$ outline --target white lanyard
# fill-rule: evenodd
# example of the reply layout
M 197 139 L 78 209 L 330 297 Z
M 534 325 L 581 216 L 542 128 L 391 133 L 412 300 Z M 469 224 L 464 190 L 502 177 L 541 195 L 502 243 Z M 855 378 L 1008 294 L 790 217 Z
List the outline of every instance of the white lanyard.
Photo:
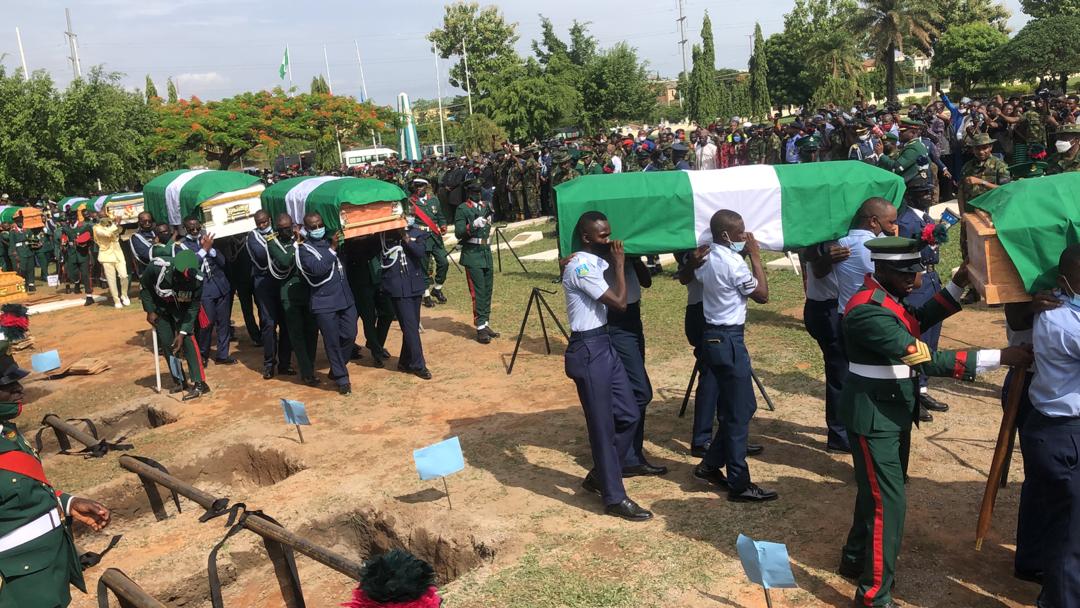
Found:
M 308 250 L 318 260 L 322 259 L 321 254 L 313 247 L 307 243 L 303 243 L 295 249 L 295 255 L 296 267 L 298 268 L 308 284 L 312 287 L 318 287 L 330 281 L 333 277 L 339 263 L 335 259 L 335 263 L 327 277 L 318 283 L 314 282 L 303 268 L 301 263 L 300 254 L 300 248 L 302 247 Z M 336 255 L 331 248 L 330 252 L 336 259 Z
M 270 244 L 268 243 L 266 248 L 267 260 L 267 269 L 271 276 L 277 279 L 285 279 L 289 273 L 289 269 L 281 270 L 279 268 L 274 262 L 270 254 L 269 249 Z M 284 246 L 278 239 L 275 239 L 273 243 L 279 247 L 283 252 L 287 253 Z
M 384 270 L 393 267 L 399 260 L 403 269 L 407 269 L 408 265 L 408 261 L 404 253 L 403 245 L 400 244 L 389 248 L 386 245 L 384 233 L 380 233 L 380 238 L 382 250 L 383 261 L 381 261 L 381 266 Z M 385 261 L 389 257 L 389 264 Z
M 247 238 L 245 241 L 245 246 L 252 262 L 259 271 L 267 271 L 267 266 L 260 265 L 257 260 L 259 258 L 251 248 L 251 239 Z M 257 240 L 262 246 L 269 262 L 268 244 L 264 236 L 256 229 L 250 233 L 255 236 Z

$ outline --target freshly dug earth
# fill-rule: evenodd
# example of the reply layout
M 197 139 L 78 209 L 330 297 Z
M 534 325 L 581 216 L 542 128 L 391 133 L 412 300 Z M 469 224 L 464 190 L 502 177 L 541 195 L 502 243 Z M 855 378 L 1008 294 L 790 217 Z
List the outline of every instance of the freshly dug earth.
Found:
M 189 484 L 267 513 L 294 532 L 357 561 L 392 547 L 407 547 L 435 565 L 448 608 L 517 607 L 765 606 L 764 597 L 742 574 L 734 546 L 738 533 L 787 544 L 799 589 L 774 592 L 775 606 L 848 606 L 854 589 L 834 572 L 850 521 L 855 490 L 850 457 L 824 451 L 821 359 L 801 328 L 799 297 L 787 277 L 788 296 L 752 313 L 747 337 L 757 370 L 778 409 L 769 412 L 762 401 L 750 432 L 766 451 L 749 462 L 755 482 L 779 491 L 781 500 L 763 505 L 734 504 L 692 480 L 688 441 L 691 417 L 676 417 L 693 363 L 680 333 L 684 290 L 665 277 L 645 297 L 646 332 L 654 355 L 648 362 L 656 393 L 647 415 L 646 448 L 652 462 L 671 468 L 665 477 L 628 479 L 628 494 L 657 515 L 651 523 L 634 524 L 604 516 L 595 496 L 580 491 L 580 482 L 591 463 L 580 406 L 562 365 L 563 339 L 552 329 L 554 354 L 546 357 L 538 325 L 531 321 L 512 376 L 505 373 L 528 287 L 548 280 L 507 273 L 497 278 L 496 324 L 504 336 L 486 347 L 473 341 L 465 289 L 452 277 L 451 305 L 424 311 L 424 350 L 435 379 L 428 382 L 394 371 L 396 357 L 383 369 L 372 368 L 370 355 L 350 365 L 354 393 L 349 397 L 299 384 L 294 376 L 261 380 L 261 351 L 244 336 L 235 344 L 241 365 L 206 370 L 213 393 L 193 402 L 179 402 L 179 395 L 155 394 L 149 331 L 141 310 L 81 307 L 32 318 L 38 351 L 58 347 L 65 362 L 92 355 L 112 365 L 103 375 L 27 381 L 28 405 L 20 422 L 28 435 L 45 414 L 94 419 L 103 435 L 135 445 L 128 453 L 153 458 Z M 974 526 L 1000 418 L 1000 371 L 972 385 L 934 379 L 933 389 L 953 409 L 915 432 L 906 533 L 895 594 L 906 606 L 1022 606 L 1032 604 L 1038 588 L 1010 577 L 1022 459 L 1014 457 L 1009 486 L 999 493 L 993 530 L 981 552 L 974 552 Z M 56 487 L 101 500 L 115 509 L 113 525 L 100 534 L 77 530 L 81 550 L 101 550 L 113 533 L 124 537 L 100 565 L 86 572 L 91 591 L 104 568 L 117 567 L 169 606 L 208 607 L 207 555 L 225 533 L 225 517 L 199 523 L 200 507 L 181 498 L 182 513 L 166 498 L 167 520 L 156 521 L 137 476 L 118 467 L 118 451 L 97 460 L 60 454 L 48 431 L 44 436 L 45 469 Z M 283 603 L 265 549 L 256 534 L 244 531 L 231 538 L 218 554 L 226 606 L 275 608 Z M 440 483 L 418 481 L 410 451 L 451 436 L 460 436 L 467 467 L 448 479 L 449 502 Z M 1005 337 L 1000 312 L 975 309 L 946 322 L 944 345 L 1000 346 Z M 297 562 L 308 606 L 335 606 L 349 597 L 352 580 L 299 554 Z M 303 429 L 305 443 L 283 419 L 280 398 L 304 401 L 313 424 Z M 96 606 L 93 596 L 77 595 L 76 608 Z M 394 329 L 388 347 L 396 355 L 401 335 Z M 561 296 L 547 296 L 556 311 L 563 314 Z

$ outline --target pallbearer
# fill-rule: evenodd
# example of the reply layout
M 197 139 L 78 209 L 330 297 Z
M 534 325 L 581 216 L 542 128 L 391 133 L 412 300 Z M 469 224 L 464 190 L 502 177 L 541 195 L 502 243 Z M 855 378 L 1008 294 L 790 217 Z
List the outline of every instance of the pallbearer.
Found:
M 251 262 L 253 290 L 255 302 L 259 312 L 259 327 L 264 354 L 263 361 L 263 379 L 272 379 L 276 372 L 285 375 L 294 375 L 295 371 L 288 367 L 292 351 L 288 333 L 284 325 L 284 313 L 282 309 L 280 297 L 281 281 L 269 268 L 272 261 L 269 250 L 269 244 L 275 236 L 269 213 L 260 209 L 254 216 L 256 227 L 247 236 L 244 244 Z

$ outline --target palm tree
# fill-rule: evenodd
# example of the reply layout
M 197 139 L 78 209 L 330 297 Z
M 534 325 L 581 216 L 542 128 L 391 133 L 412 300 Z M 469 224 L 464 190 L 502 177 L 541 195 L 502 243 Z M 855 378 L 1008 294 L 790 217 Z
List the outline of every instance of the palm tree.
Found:
M 895 74 L 895 51 L 903 52 L 905 44 L 910 44 L 928 55 L 931 53 L 933 39 L 940 33 L 935 25 L 941 19 L 930 0 L 861 0 L 861 9 L 852 24 L 856 32 L 866 33 L 868 45 L 872 52 L 883 61 L 886 67 L 886 85 L 887 99 L 894 102 L 897 98 L 897 92 Z

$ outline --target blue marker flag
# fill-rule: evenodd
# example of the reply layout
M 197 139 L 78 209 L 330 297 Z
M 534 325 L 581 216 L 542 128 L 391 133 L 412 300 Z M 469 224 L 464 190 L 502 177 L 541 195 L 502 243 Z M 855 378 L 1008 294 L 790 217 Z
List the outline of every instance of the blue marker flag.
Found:
M 421 480 L 428 480 L 446 476 L 464 469 L 463 455 L 458 437 L 456 436 L 440 442 L 414 451 L 414 461 Z
M 296 425 L 311 425 L 306 412 L 305 406 L 302 402 L 286 399 L 281 399 L 282 404 L 287 424 Z
M 737 540 L 737 550 L 745 572 L 752 582 L 762 585 L 765 589 L 774 588 L 797 588 L 791 569 L 787 550 L 785 544 L 762 541 L 755 541 L 744 535 L 740 534 Z
M 32 355 L 31 360 L 31 364 L 33 371 L 41 373 L 51 371 L 60 368 L 61 364 L 60 358 L 57 350 L 51 350 L 49 351 Z

